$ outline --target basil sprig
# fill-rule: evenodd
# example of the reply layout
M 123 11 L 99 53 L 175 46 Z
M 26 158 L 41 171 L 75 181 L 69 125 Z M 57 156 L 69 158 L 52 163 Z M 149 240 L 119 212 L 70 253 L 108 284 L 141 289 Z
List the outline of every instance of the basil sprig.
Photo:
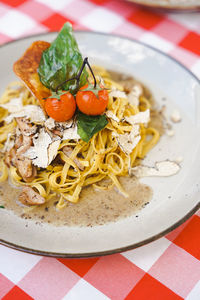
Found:
M 70 80 L 70 78 L 75 78 L 80 71 L 79 84 L 78 83 L 79 88 L 83 86 L 87 83 L 88 74 L 86 68 L 83 67 L 87 64 L 91 72 L 92 72 L 86 57 L 84 61 L 78 47 L 78 45 L 73 35 L 72 24 L 66 22 L 57 37 L 51 44 L 49 48 L 43 52 L 38 71 L 39 76 L 42 83 L 53 92 L 55 91 L 59 98 L 61 91 L 58 91 L 58 86 L 60 90 L 68 91 L 69 90 L 72 94 L 76 94 L 77 90 L 77 80 Z M 91 139 L 93 135 L 103 129 L 108 123 L 107 119 L 105 115 L 91 116 L 82 113 L 79 111 L 77 112 L 78 134 L 80 135 L 81 139 L 87 142 Z M 96 80 L 94 77 L 95 83 L 95 89 L 96 87 Z M 56 95 L 53 94 L 52 98 Z
M 64 24 L 64 25 L 57 37 L 51 44 L 49 48 L 43 52 L 39 67 L 38 72 L 40 79 L 44 86 L 45 86 L 55 92 L 57 86 L 68 78 L 75 77 L 79 71 L 82 65 L 83 61 L 82 56 L 79 50 L 78 45 L 73 34 L 72 25 L 68 22 Z M 64 83 L 62 87 L 63 90 L 70 90 L 70 92 L 74 94 L 76 91 L 76 81 L 75 80 Z M 82 73 L 80 78 L 79 87 L 84 86 L 87 82 L 88 74 L 85 68 Z

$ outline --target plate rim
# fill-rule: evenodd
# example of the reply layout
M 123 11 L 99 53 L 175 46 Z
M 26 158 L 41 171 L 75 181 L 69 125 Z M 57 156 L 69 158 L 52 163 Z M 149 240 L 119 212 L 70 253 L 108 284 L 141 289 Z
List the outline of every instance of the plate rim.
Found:
M 146 239 L 136 243 L 122 247 L 114 249 L 104 251 L 100 251 L 81 253 L 63 253 L 46 251 L 35 249 L 28 248 L 23 246 L 12 243 L 2 239 L 0 239 L 0 245 L 6 246 L 13 249 L 23 252 L 37 255 L 58 258 L 85 258 L 102 256 L 115 254 L 123 252 L 137 248 L 143 246 L 160 238 L 172 231 L 182 224 L 191 217 L 194 213 L 200 209 L 200 200 L 186 215 L 172 225 L 167 228 L 159 233 L 156 234 Z M 161 54 L 171 60 L 183 69 L 193 77 L 197 82 L 200 86 L 200 80 L 193 72 L 180 62 L 171 56 L 164 52 L 152 46 L 140 41 L 127 37 L 116 34 L 105 33 L 101 32 L 94 31 L 80 30 L 74 30 L 75 33 L 91 34 L 95 34 L 113 37 L 117 37 L 121 39 L 128 40 L 148 48 L 157 52 Z M 58 31 L 52 31 L 50 32 L 42 33 L 25 36 L 20 38 L 9 41 L 0 45 L 0 49 L 14 43 L 22 41 L 30 38 L 39 37 L 46 35 L 54 34 Z
M 156 3 L 148 3 L 145 1 L 141 0 L 141 2 L 138 0 L 127 0 L 128 2 L 139 6 L 140 7 L 153 10 L 153 9 L 157 11 L 163 11 L 167 12 L 168 11 L 174 13 L 185 13 L 189 12 L 198 13 L 200 10 L 200 6 L 199 4 L 195 5 L 187 6 L 183 6 L 176 4 L 178 5 L 171 6 L 171 5 L 166 3 L 166 5 L 160 5 Z

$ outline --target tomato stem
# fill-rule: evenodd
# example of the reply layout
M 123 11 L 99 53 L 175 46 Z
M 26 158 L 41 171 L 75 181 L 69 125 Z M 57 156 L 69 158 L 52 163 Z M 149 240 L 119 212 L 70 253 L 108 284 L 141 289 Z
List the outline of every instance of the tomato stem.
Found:
M 88 57 L 86 57 L 83 61 L 82 65 L 77 76 L 71 78 L 64 81 L 56 87 L 55 92 L 58 93 L 59 88 L 61 88 L 64 83 L 65 85 L 65 83 L 70 81 L 75 80 L 77 81 L 76 86 L 77 90 L 79 88 L 79 84 L 81 75 L 85 66 L 86 65 L 87 65 L 93 77 L 94 81 L 94 87 L 95 89 L 97 84 L 95 76 L 91 67 L 88 61 Z
M 97 84 L 95 76 L 91 67 L 88 61 L 88 60 L 87 56 L 85 59 L 86 61 L 85 65 L 86 63 L 87 65 L 88 66 L 91 73 L 93 77 L 94 81 L 94 87 L 95 89 Z

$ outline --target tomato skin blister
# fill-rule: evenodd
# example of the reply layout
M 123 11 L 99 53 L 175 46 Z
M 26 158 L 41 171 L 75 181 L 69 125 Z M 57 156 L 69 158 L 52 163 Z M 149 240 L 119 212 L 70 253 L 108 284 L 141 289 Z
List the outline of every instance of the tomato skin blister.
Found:
M 48 115 L 56 121 L 61 122 L 67 121 L 68 120 L 72 118 L 76 110 L 76 103 L 74 97 L 71 93 L 68 92 L 64 93 L 63 91 L 63 94 L 56 98 L 47 98 L 45 101 L 45 109 Z
M 89 115 L 100 115 L 105 111 L 108 104 L 109 98 L 107 90 L 103 89 L 98 89 L 95 95 L 94 91 L 86 90 L 83 89 L 87 89 L 87 85 L 86 85 L 79 90 L 76 96 L 76 102 L 79 109 L 82 113 Z

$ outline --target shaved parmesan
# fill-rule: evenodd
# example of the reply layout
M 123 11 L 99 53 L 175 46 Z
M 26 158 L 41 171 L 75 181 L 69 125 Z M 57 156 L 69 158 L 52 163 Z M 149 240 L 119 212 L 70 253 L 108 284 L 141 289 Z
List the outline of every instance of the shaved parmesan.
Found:
M 148 123 L 150 120 L 150 111 L 148 108 L 147 110 L 143 112 L 139 112 L 138 114 L 129 116 L 130 117 L 126 116 L 125 119 L 126 121 L 132 125 L 142 123 Z
M 43 123 L 46 119 L 45 115 L 44 115 L 43 111 L 39 106 L 35 105 L 25 105 L 27 106 L 22 106 L 21 109 L 16 112 L 12 113 L 8 116 L 5 119 L 6 122 L 9 123 L 15 118 L 18 117 L 25 117 L 29 119 L 30 119 L 31 122 L 36 123 Z
M 49 128 L 47 129 L 51 130 L 55 129 L 64 130 L 68 128 L 72 127 L 74 120 L 75 119 L 71 119 L 65 122 L 57 122 L 53 119 L 52 118 L 48 118 L 45 122 L 45 124 L 44 124 L 46 128 Z
M 80 137 L 77 131 L 78 127 L 77 129 L 77 125 L 76 125 L 72 127 L 64 130 L 62 140 L 71 140 L 69 139 L 79 140 L 80 138 Z
M 108 110 L 109 111 L 105 111 L 107 112 L 105 113 L 108 118 L 112 119 L 117 122 L 121 121 L 119 119 L 112 111 Z
M 135 125 L 130 133 L 120 134 L 114 134 L 115 137 L 116 135 L 116 140 L 119 146 L 124 153 L 128 155 L 131 153 L 138 143 L 140 141 L 141 137 L 139 134 L 139 125 Z
M 171 120 L 175 123 L 177 123 L 181 121 L 181 118 L 180 114 L 178 110 L 174 110 L 171 115 Z
M 154 176 L 165 177 L 174 175 L 179 172 L 180 168 L 179 164 L 177 162 L 173 161 L 166 160 L 166 161 L 157 162 L 155 163 L 155 167 L 151 167 L 142 165 L 135 167 L 131 169 L 131 175 L 135 175 L 137 177 L 145 177 Z
M 49 145 L 48 150 L 48 165 L 52 162 L 57 155 L 59 146 L 60 144 L 60 139 L 54 141 Z
M 17 97 L 19 98 L 14 98 L 8 102 L 4 104 L 0 104 L 0 108 L 1 107 L 5 109 L 8 110 L 9 113 L 14 113 L 18 112 L 23 108 L 22 99 L 21 97 Z
M 42 168 L 46 168 L 56 156 L 57 152 L 60 143 L 60 139 L 53 142 L 50 136 L 45 130 L 43 127 L 38 134 L 36 134 L 33 138 L 33 145 L 35 145 L 31 147 L 25 152 L 24 156 L 31 159 L 34 165 L 35 165 Z
M 127 98 L 127 97 L 126 93 L 119 90 L 112 90 L 109 94 L 110 97 L 121 98 Z
M 51 118 L 48 118 L 45 122 L 45 124 L 44 124 L 46 128 L 49 128 L 47 129 L 51 130 L 55 128 L 55 120 Z
M 166 132 L 167 135 L 171 137 L 174 136 L 175 133 L 173 129 L 167 129 Z
M 142 94 L 143 93 L 143 89 L 141 85 L 139 84 L 135 84 L 132 89 L 128 95 L 128 97 L 129 103 L 135 106 L 138 106 L 139 104 L 139 98 Z
M 2 150 L 0 151 L 4 153 L 8 151 L 12 148 L 13 148 L 14 144 L 14 140 L 12 139 L 13 135 L 14 134 L 8 133 L 7 138 L 7 139 Z
M 175 159 L 176 163 L 180 164 L 178 163 L 181 163 L 183 161 L 183 157 L 182 156 L 179 156 Z
M 55 122 L 56 126 L 56 128 L 58 128 L 64 130 L 68 128 L 72 127 L 73 123 L 74 123 L 74 119 L 73 118 L 65 122 Z

